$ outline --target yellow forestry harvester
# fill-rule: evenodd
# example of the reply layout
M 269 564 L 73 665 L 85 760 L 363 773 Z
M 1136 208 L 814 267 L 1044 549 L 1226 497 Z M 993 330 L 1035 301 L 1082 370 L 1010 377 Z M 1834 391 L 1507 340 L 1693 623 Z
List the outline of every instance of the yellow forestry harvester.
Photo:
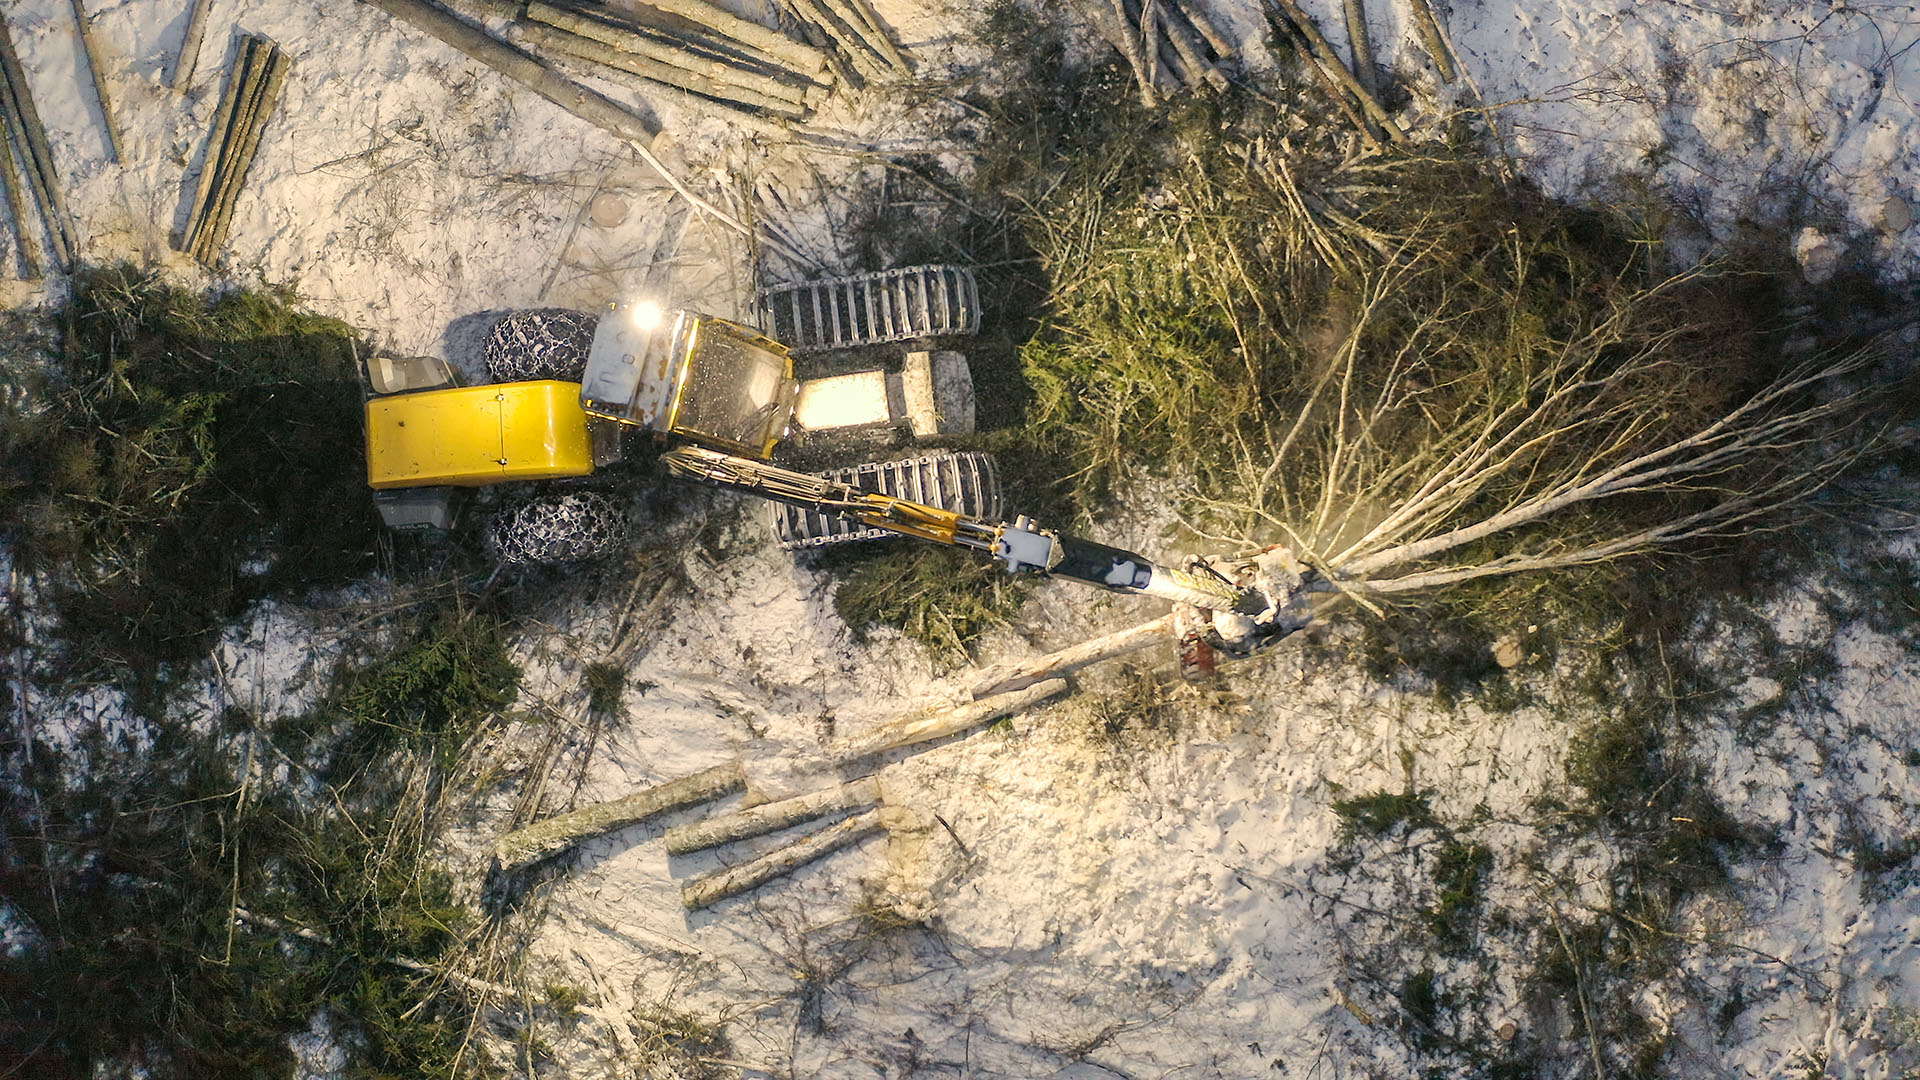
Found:
M 1230 579 L 1198 561 L 1187 569 L 1168 568 L 1138 554 L 1042 529 L 1025 516 L 1003 521 L 993 463 L 983 454 L 942 452 L 811 475 L 770 464 L 774 449 L 797 430 L 896 424 L 922 436 L 972 431 L 973 398 L 964 358 L 952 353 L 911 353 L 902 373 L 871 371 L 803 382 L 795 379 L 788 347 L 752 326 L 638 299 L 612 303 L 597 315 L 553 309 L 519 312 L 496 324 L 484 349 L 491 383 L 465 387 L 444 360 L 376 358 L 368 363 L 367 440 L 369 479 L 383 517 L 394 528 L 448 528 L 458 489 L 538 481 L 529 495 L 507 503 L 487 524 L 487 545 L 502 563 L 563 563 L 608 554 L 625 543 L 629 524 L 620 499 L 593 481 L 595 471 L 617 459 L 623 431 L 644 431 L 666 448 L 661 460 L 674 475 L 772 500 L 781 545 L 796 548 L 899 534 L 981 552 L 1004 562 L 1010 571 L 1068 578 L 1113 591 L 1153 595 L 1259 627 L 1263 638 L 1289 631 L 1288 597 Z M 893 300 L 884 295 L 903 271 L 791 287 L 796 294 L 760 294 L 763 324 L 811 344 L 838 346 L 933 336 L 926 329 L 955 322 L 936 312 L 951 294 L 971 291 L 926 288 L 929 271 L 952 275 L 954 268 L 913 268 Z

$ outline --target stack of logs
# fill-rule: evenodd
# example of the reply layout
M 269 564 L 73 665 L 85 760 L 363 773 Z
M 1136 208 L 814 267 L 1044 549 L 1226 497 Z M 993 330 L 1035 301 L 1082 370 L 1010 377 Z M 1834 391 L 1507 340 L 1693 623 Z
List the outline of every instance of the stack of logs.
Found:
M 598 6 L 560 4 L 529 0 L 518 25 L 524 39 L 552 61 L 650 93 L 693 94 L 777 127 L 807 118 L 840 79 L 857 89 L 869 78 L 911 73 L 910 63 L 865 0 L 793 0 L 796 25 L 804 41 L 737 16 L 704 0 L 650 0 L 652 14 L 643 22 Z
M 56 173 L 47 136 L 31 96 L 26 78 L 4 19 L 0 17 L 0 114 L 4 114 L 4 130 L 0 130 L 0 175 L 4 176 L 7 199 L 16 231 L 22 275 L 30 280 L 40 276 L 39 256 L 28 219 L 28 191 L 41 210 L 56 270 L 63 272 L 72 265 L 76 243 Z
M 1228 84 L 1221 68 L 1236 52 L 1229 37 L 1213 21 L 1198 0 L 1072 0 L 1085 19 L 1120 52 L 1134 72 L 1143 103 L 1150 107 L 1181 88 L 1196 89 L 1204 84 L 1223 92 Z
M 215 264 L 224 245 L 239 191 L 257 151 L 263 131 L 274 110 L 291 61 L 276 44 L 264 37 L 250 34 L 242 40 L 210 131 L 187 226 L 175 247 L 209 265 Z

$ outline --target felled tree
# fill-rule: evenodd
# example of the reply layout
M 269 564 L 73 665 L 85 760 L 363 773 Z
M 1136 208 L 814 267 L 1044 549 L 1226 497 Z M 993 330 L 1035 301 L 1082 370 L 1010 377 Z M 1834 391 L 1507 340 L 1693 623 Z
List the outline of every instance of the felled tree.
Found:
M 1326 142 L 1307 147 L 1246 122 L 1139 150 L 1121 159 L 1086 157 L 1029 210 L 1030 234 L 1055 285 L 1049 322 L 1024 352 L 1040 429 L 1062 438 L 1079 457 L 1078 494 L 1090 499 L 1162 461 L 1182 484 L 1177 508 L 1196 533 L 1230 550 L 1282 543 L 1346 592 L 1363 600 L 1503 574 L 1565 568 L 1768 527 L 1848 467 L 1875 440 L 1871 406 L 1885 379 L 1864 377 L 1888 359 L 1882 342 L 1827 352 L 1789 349 L 1778 278 L 1724 261 L 1673 271 L 1650 226 L 1614 212 L 1573 208 L 1507 185 L 1460 155 L 1349 158 Z

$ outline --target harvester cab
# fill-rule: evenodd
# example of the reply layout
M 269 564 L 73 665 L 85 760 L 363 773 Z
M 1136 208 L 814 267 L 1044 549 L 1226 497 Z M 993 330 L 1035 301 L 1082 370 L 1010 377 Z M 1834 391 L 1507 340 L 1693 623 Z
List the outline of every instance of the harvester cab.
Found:
M 615 302 L 600 314 L 581 382 L 578 400 L 586 415 L 651 432 L 659 442 L 689 443 L 761 461 L 770 460 L 775 446 L 790 434 L 799 387 L 788 347 L 749 327 L 691 311 L 667 311 L 651 300 Z

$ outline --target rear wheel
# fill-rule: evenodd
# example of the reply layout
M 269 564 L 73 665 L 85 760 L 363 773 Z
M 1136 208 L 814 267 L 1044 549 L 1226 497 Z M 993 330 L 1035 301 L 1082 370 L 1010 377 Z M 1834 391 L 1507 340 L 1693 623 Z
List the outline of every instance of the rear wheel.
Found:
M 489 520 L 486 531 L 486 546 L 497 562 L 508 565 L 549 565 L 594 559 L 615 553 L 626 544 L 629 531 L 628 520 L 617 504 L 606 495 L 592 490 L 543 495 L 501 509 Z
M 498 322 L 488 334 L 482 353 L 489 374 L 493 382 L 514 382 L 552 379 L 578 383 L 584 374 L 598 320 L 596 315 L 567 309 L 549 308 L 514 312 Z

